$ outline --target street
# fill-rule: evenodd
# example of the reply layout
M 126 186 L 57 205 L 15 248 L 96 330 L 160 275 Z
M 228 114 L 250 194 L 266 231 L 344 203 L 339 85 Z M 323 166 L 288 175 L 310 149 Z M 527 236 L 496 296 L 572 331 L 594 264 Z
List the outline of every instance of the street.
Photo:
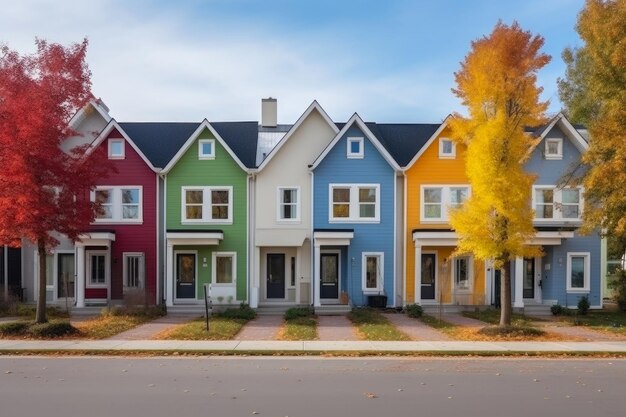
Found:
M 324 416 L 485 416 L 623 416 L 626 409 L 626 360 L 614 359 L 426 358 L 335 358 L 313 357 L 288 358 L 260 357 L 55 357 L 13 357 L 0 357 L 0 415 L 10 417 L 43 415 L 47 417 L 62 416 L 190 416 L 197 415 L 222 417 L 251 415 L 289 417 Z

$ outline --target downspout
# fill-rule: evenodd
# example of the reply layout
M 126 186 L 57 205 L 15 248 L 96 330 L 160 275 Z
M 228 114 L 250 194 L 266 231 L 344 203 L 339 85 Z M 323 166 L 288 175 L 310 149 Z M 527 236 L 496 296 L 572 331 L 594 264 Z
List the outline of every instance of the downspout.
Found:
M 403 263 L 401 276 L 403 277 L 403 291 L 402 295 L 403 299 L 402 302 L 405 307 L 407 304 L 407 275 L 407 225 L 408 227 L 407 218 L 407 178 L 405 170 L 401 171 L 403 182 L 403 221 L 401 229 L 402 241 L 402 249 Z
M 311 306 L 314 306 L 315 294 L 314 295 L 315 281 L 315 258 L 314 251 L 315 249 L 314 232 L 314 172 L 309 169 L 310 179 L 310 211 L 311 215 L 310 232 L 310 298 L 310 302 Z
M 161 269 L 162 273 L 159 278 L 161 282 L 160 283 L 163 296 L 160 304 L 166 304 L 165 296 L 167 293 L 166 284 L 167 286 L 166 280 L 168 263 L 167 254 L 167 241 L 166 234 L 167 226 L 166 222 L 167 202 L 167 175 L 164 173 L 159 173 L 159 177 L 163 180 L 164 185 L 163 198 L 163 214 L 162 212 L 163 220 L 162 244 L 163 252 L 162 267 Z
M 248 305 L 252 304 L 253 295 L 252 292 L 253 287 L 252 282 L 254 280 L 255 250 L 254 252 L 255 222 L 253 217 L 254 213 L 253 207 L 255 196 L 255 173 L 251 172 L 248 176 L 247 181 L 247 196 L 248 200 L 247 209 L 247 247 L 248 255 L 246 258 L 247 266 L 246 295 Z

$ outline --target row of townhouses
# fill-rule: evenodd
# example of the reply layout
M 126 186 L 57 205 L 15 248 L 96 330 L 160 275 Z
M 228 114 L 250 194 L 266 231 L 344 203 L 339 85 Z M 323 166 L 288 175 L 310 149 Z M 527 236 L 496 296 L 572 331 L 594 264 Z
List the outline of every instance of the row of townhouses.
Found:
M 103 146 L 118 171 L 99 181 L 90 198 L 102 204 L 102 211 L 76 244 L 63 238 L 46 260 L 47 302 L 83 306 L 120 302 L 132 295 L 150 304 L 164 303 L 170 308 L 203 303 L 205 284 L 216 304 L 249 303 L 253 308 L 311 305 L 318 309 L 375 304 L 393 307 L 414 303 L 470 306 L 499 305 L 500 272 L 470 255 L 453 256 L 458 238 L 448 221 L 448 208 L 457 207 L 472 193 L 465 171 L 466 147 L 451 140 L 448 119 L 436 124 L 387 124 L 364 122 L 356 113 L 345 123 L 334 122 L 317 102 L 313 102 L 293 125 L 277 124 L 277 100 L 263 98 L 261 122 L 152 123 L 116 122 L 101 101 L 93 101 L 72 119 L 72 127 L 83 135 L 70 138 L 62 145 L 68 149 L 87 142 L 95 149 Z M 582 236 L 577 232 L 584 206 L 581 188 L 559 188 L 560 178 L 589 146 L 583 134 L 560 113 L 540 129 L 527 132 L 540 139 L 525 167 L 536 175 L 532 198 L 536 235 L 528 244 L 542 247 L 542 257 L 515 259 L 506 268 L 511 275 L 514 307 L 561 305 L 575 306 L 581 296 L 588 296 L 593 308 L 601 308 L 604 291 L 605 244 L 597 234 Z M 6 247 L 1 261 L 4 288 L 15 288 L 27 302 L 37 298 L 38 265 L 34 247 L 25 241 L 20 252 Z

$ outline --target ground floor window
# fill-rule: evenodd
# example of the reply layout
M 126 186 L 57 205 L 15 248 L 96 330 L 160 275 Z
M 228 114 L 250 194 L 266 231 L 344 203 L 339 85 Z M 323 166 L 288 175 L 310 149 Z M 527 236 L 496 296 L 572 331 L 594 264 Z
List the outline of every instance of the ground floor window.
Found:
M 362 288 L 364 292 L 380 292 L 383 288 L 383 253 L 363 253 L 362 266 Z
M 143 288 L 145 273 L 145 268 L 144 253 L 124 253 L 123 258 L 123 274 L 124 286 L 128 288 Z
M 574 292 L 588 292 L 590 289 L 590 253 L 586 252 L 571 252 L 567 254 L 567 291 Z
M 470 291 L 472 286 L 472 264 L 470 256 L 463 256 L 454 258 L 454 277 L 455 289 L 463 291 Z
M 234 283 L 236 274 L 236 254 L 233 252 L 213 252 L 212 281 L 215 284 L 229 285 Z
M 106 251 L 100 251 L 96 252 L 87 252 L 87 287 L 105 287 L 107 283 L 107 276 L 108 268 L 107 261 L 108 257 Z

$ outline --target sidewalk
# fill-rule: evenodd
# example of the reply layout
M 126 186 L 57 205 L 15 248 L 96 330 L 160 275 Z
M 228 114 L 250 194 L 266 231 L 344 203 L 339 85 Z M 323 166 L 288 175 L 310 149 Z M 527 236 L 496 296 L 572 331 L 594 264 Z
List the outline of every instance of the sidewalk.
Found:
M 176 341 L 146 340 L 129 341 L 115 340 L 89 341 L 42 341 L 0 340 L 0 354 L 5 354 L 73 352 L 77 354 L 90 353 L 124 354 L 133 352 L 148 353 L 216 353 L 229 354 L 257 352 L 271 354 L 275 352 L 288 353 L 303 353 L 322 354 L 326 352 L 361 352 L 378 354 L 385 353 L 433 353 L 453 353 L 462 355 L 476 353 L 517 353 L 521 354 L 532 353 L 626 353 L 626 341 L 616 342 L 502 342 L 426 341 L 396 342 L 353 341 Z

